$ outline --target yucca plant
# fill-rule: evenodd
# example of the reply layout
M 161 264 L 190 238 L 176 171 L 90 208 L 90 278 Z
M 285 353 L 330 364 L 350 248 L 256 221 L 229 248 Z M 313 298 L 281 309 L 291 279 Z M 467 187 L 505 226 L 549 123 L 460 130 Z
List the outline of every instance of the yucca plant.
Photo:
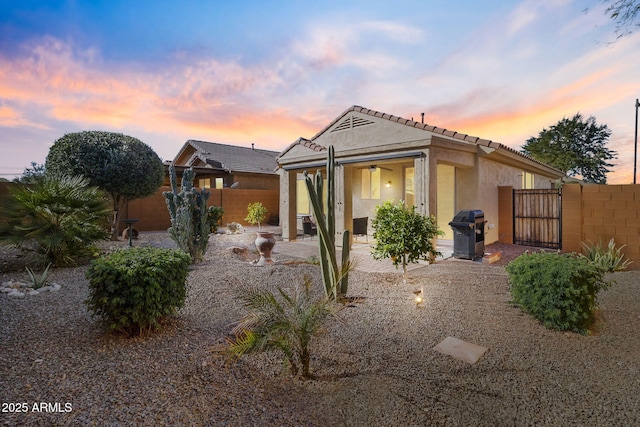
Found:
M 611 238 L 606 248 L 605 248 L 600 240 L 598 244 L 581 242 L 584 252 L 583 256 L 588 259 L 591 263 L 604 272 L 612 272 L 625 270 L 632 262 L 631 260 L 625 258 L 621 251 L 627 245 L 623 245 L 617 248 L 613 238 Z
M 35 252 L 38 256 L 38 263 L 43 266 L 49 263 L 59 267 L 77 264 L 77 258 L 88 255 L 91 244 L 108 236 L 105 226 L 108 222 L 110 212 L 106 195 L 98 188 L 90 186 L 87 180 L 79 176 L 73 177 L 56 174 L 46 174 L 43 179 L 29 186 L 19 185 L 10 188 L 10 193 L 0 213 L 3 220 L 0 224 L 0 242 L 27 251 Z
M 234 337 L 228 340 L 228 351 L 234 358 L 239 358 L 246 354 L 276 349 L 283 353 L 292 375 L 297 375 L 300 371 L 303 378 L 311 378 L 309 345 L 312 338 L 321 332 L 326 321 L 337 313 L 341 306 L 330 302 L 326 297 L 314 298 L 312 294 L 312 281 L 306 275 L 303 286 L 297 285 L 289 293 L 278 286 L 276 293 L 255 288 L 248 288 L 239 295 L 247 310 L 247 314 L 233 330 Z

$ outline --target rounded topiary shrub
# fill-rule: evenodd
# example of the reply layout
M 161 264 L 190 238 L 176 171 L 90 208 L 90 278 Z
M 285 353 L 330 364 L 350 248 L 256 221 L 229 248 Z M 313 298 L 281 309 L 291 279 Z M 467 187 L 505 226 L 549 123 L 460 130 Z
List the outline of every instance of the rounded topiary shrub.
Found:
M 162 319 L 166 316 L 175 314 L 177 310 L 183 306 L 186 296 L 186 280 L 191 259 L 184 251 L 147 247 L 120 250 L 92 262 L 86 274 L 89 284 L 90 295 L 86 302 L 89 310 L 102 319 L 110 330 L 123 332 L 130 336 L 142 334 L 157 327 Z
M 526 253 L 511 261 L 506 267 L 510 279 L 512 300 L 550 329 L 573 331 L 586 334 L 594 320 L 596 307 L 596 294 L 608 284 L 603 279 L 603 273 L 585 259 L 571 254 L 547 253 L 542 252 L 530 254 Z

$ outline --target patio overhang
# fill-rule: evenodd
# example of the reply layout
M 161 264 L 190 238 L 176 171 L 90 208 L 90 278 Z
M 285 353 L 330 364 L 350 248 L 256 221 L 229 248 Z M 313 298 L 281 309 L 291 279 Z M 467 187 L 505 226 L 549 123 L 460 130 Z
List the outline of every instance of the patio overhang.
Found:
M 369 155 L 344 158 L 336 160 L 336 165 L 343 165 L 359 163 L 373 162 L 377 162 L 404 158 L 409 159 L 424 157 L 425 153 L 421 151 L 412 151 L 406 152 L 383 153 L 375 155 Z M 281 168 L 287 171 L 305 169 L 326 167 L 326 160 L 311 162 L 282 165 Z

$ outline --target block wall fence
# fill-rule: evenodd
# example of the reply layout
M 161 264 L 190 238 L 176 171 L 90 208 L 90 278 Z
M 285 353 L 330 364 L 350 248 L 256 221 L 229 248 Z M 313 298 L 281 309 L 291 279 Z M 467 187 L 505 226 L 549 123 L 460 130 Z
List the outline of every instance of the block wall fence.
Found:
M 231 222 L 237 222 L 245 226 L 249 225 L 245 220 L 247 213 L 247 207 L 250 203 L 261 202 L 268 210 L 264 225 L 272 214 L 278 215 L 279 209 L 279 190 L 234 189 L 227 188 L 223 189 L 209 189 L 210 195 L 207 201 L 207 206 L 222 206 L 224 210 L 222 221 L 223 226 Z M 170 186 L 162 187 L 153 195 L 146 198 L 133 200 L 128 203 L 122 218 L 139 219 L 133 226 L 140 231 L 166 231 L 170 226 L 170 218 L 163 192 L 170 191 Z
M 633 262 L 628 269 L 640 270 L 640 185 L 614 185 L 578 184 L 573 183 L 562 186 L 562 252 L 582 252 L 581 242 L 602 243 L 607 244 L 612 237 L 617 246 L 626 245 L 621 252 Z M 499 187 L 499 241 L 506 243 L 513 243 L 513 196 L 512 187 Z
M 272 214 L 279 215 L 279 190 L 243 189 L 226 189 L 209 189 L 210 195 L 207 202 L 208 206 L 223 206 L 224 212 L 222 220 L 223 225 L 232 222 L 237 222 L 245 226 L 249 225 L 244 219 L 247 214 L 247 207 L 250 203 L 259 202 L 263 203 L 268 210 L 265 225 Z M 132 218 L 140 220 L 133 226 L 140 231 L 166 231 L 170 226 L 170 216 L 162 192 L 171 190 L 169 186 L 163 186 L 151 196 L 130 201 L 123 212 L 122 219 Z M 9 193 L 9 187 L 17 184 L 10 182 L 0 182 L 0 204 Z M 121 224 L 121 231 L 125 228 L 125 224 Z

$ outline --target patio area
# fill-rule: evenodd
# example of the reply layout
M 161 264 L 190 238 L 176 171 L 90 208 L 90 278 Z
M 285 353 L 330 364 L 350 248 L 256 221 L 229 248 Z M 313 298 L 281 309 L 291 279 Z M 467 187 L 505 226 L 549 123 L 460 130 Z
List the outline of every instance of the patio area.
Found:
M 374 273 L 396 273 L 402 271 L 401 267 L 396 268 L 390 259 L 380 260 L 375 260 L 371 254 L 371 250 L 375 241 L 370 235 L 369 238 L 359 237 L 355 239 L 351 249 L 351 257 L 355 264 L 355 269 L 360 271 Z M 318 257 L 318 237 L 300 236 L 298 240 L 286 242 L 284 241 L 278 241 L 273 251 L 274 256 L 277 260 L 277 254 L 283 254 L 294 257 L 305 259 L 313 256 Z M 437 258 L 438 262 L 452 257 L 453 249 L 453 240 L 438 240 L 437 250 L 441 252 L 442 256 Z M 425 260 L 418 263 L 414 263 L 407 266 L 408 271 L 416 269 L 428 264 Z M 274 233 L 278 231 L 273 229 Z

